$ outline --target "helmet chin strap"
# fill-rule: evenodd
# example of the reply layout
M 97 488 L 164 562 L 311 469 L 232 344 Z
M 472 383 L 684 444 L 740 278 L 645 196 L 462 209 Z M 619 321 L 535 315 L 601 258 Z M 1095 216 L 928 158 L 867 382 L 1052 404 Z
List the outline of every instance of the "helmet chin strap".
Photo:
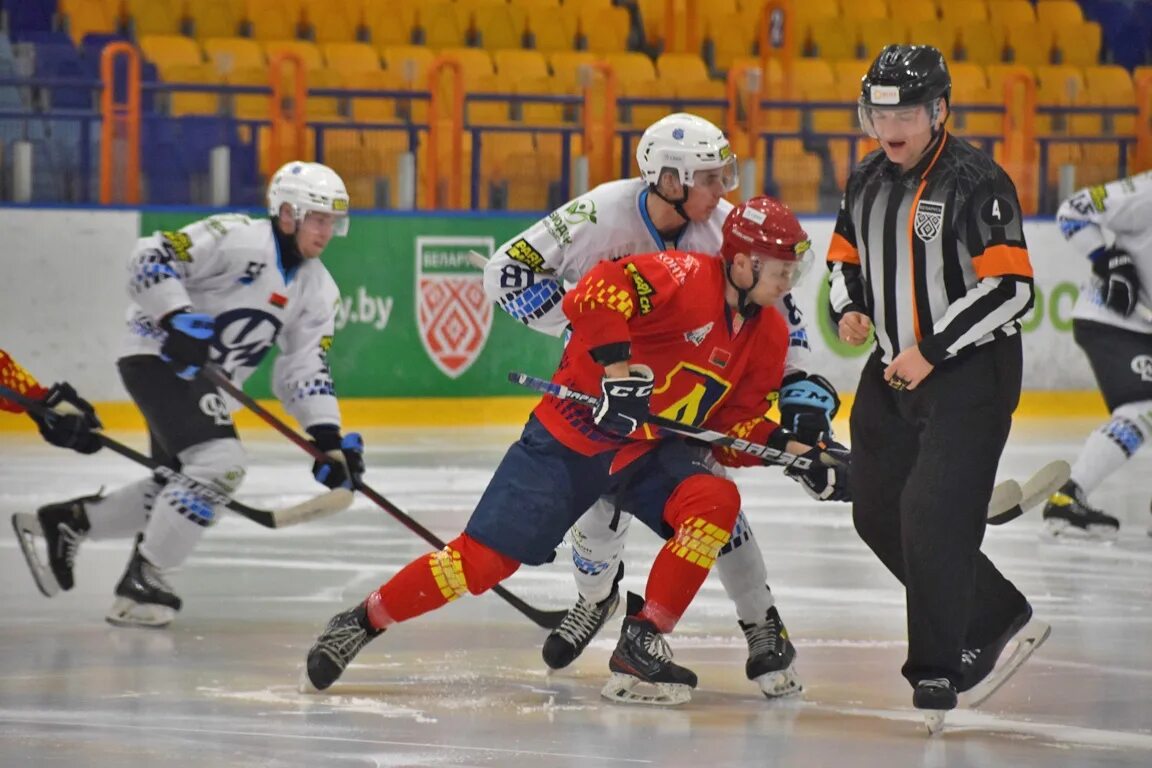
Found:
M 659 189 L 657 184 L 650 184 L 649 186 L 651 191 L 662 200 L 672 206 L 675 211 L 685 222 L 689 222 L 690 218 L 683 208 L 683 204 L 687 202 L 688 196 L 687 186 L 684 187 L 685 191 L 683 197 L 678 200 L 673 200 L 662 193 Z
M 759 282 L 761 275 L 758 259 L 753 258 L 753 282 L 747 289 L 741 288 L 733 281 L 731 272 L 733 264 L 728 262 L 725 266 L 725 273 L 727 281 L 737 292 L 737 309 L 740 315 L 746 319 L 750 319 L 760 311 L 761 306 L 749 300 L 749 295 Z

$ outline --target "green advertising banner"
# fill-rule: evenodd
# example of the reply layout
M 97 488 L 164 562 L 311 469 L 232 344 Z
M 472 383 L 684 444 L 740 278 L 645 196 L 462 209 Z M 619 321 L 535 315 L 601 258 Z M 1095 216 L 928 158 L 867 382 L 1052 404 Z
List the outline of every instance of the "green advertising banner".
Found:
M 322 259 L 340 287 L 341 302 L 330 360 L 339 395 L 351 397 L 463 397 L 530 394 L 507 383 L 506 372 L 515 369 L 549 377 L 560 359 L 561 340 L 527 329 L 485 298 L 481 271 L 468 261 L 469 249 L 490 257 L 492 249 L 532 223 L 529 218 L 497 216 L 404 216 L 355 214 L 347 238 L 334 238 Z M 142 212 L 141 233 L 178 228 L 206 215 L 192 212 Z M 270 357 L 245 388 L 256 397 L 269 397 L 268 374 Z

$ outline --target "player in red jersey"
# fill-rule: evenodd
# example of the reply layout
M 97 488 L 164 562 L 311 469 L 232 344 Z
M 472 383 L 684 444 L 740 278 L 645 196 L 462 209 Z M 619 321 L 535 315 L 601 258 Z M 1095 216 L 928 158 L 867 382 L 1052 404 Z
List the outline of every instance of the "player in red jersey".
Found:
M 619 642 L 609 664 L 613 675 L 601 694 L 614 700 L 674 705 L 688 700 L 697 680 L 695 673 L 674 663 L 664 637 L 683 615 L 729 537 L 741 502 L 734 482 L 714 475 L 684 438 L 659 431 L 644 423 L 650 411 L 818 460 L 823 448 L 800 443 L 766 416 L 768 397 L 780 387 L 788 341 L 786 323 L 772 306 L 793 285 L 810 259 L 810 241 L 791 211 L 773 198 L 758 197 L 733 209 L 723 224 L 722 258 L 673 250 L 598 263 L 564 298 L 564 309 L 574 331 L 553 381 L 583 391 L 601 391 L 597 409 L 545 396 L 500 464 L 462 534 L 444 548 L 413 560 L 359 605 L 332 618 L 307 656 L 307 681 L 318 690 L 328 688 L 367 642 L 391 625 L 438 608 L 467 593 L 480 594 L 514 573 L 521 564 L 538 565 L 549 561 L 568 528 L 598 497 L 613 494 L 622 506 L 668 541 L 653 561 L 644 598 L 631 595 Z M 846 499 L 848 464 L 829 467 L 816 460 L 795 477 L 824 498 Z M 716 454 L 727 465 L 755 465 L 759 459 L 725 450 Z

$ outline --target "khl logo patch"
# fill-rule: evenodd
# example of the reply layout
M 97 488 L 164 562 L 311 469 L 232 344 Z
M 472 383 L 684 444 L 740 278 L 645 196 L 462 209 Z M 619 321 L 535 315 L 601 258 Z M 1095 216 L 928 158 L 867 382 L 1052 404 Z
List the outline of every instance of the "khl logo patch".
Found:
M 923 242 L 928 243 L 933 241 L 939 237 L 942 227 L 945 204 L 926 200 L 919 200 L 914 219 L 914 232 Z

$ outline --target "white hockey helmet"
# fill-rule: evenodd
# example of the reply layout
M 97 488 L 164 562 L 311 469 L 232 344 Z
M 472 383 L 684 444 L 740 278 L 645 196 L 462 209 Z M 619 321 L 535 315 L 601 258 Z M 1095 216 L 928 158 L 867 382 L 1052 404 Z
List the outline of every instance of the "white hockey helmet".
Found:
M 273 174 L 267 193 L 269 214 L 274 217 L 278 215 L 282 205 L 286 203 L 290 204 L 298 221 L 302 220 L 308 210 L 337 215 L 335 230 L 337 236 L 346 236 L 349 225 L 349 197 L 344 182 L 337 173 L 325 165 L 312 162 L 292 161 L 284 165 Z
M 643 179 L 652 185 L 657 184 L 662 172 L 671 168 L 679 173 L 681 183 L 686 186 L 695 185 L 697 172 L 721 170 L 725 192 L 735 190 L 739 184 L 736 157 L 727 138 L 719 128 L 704 118 L 688 113 L 674 113 L 663 118 L 650 126 L 643 134 L 637 146 L 636 159 Z

